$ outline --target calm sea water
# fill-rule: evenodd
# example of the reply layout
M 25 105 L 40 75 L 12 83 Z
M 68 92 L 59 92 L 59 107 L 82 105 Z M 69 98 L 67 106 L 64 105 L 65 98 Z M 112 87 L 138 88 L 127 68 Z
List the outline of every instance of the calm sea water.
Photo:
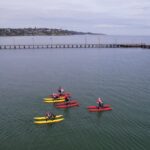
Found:
M 46 149 L 59 150 L 61 149 L 74 150 L 148 150 L 150 146 L 149 140 L 150 138 L 150 67 L 150 51 L 141 49 L 41 49 L 35 50 L 0 50 L 0 137 L 0 150 L 37 150 Z M 79 100 L 80 106 L 72 108 L 66 110 L 62 109 L 57 109 L 51 104 L 44 104 L 42 98 L 56 91 L 59 86 L 63 86 L 65 90 L 72 93 L 72 98 Z M 53 39 L 40 37 L 14 37 L 12 38 L 0 38 L 0 43 L 25 43 L 35 42 L 47 43 L 49 39 L 54 43 L 66 41 L 68 37 L 53 37 Z M 56 114 L 64 114 L 65 121 L 51 125 L 37 125 L 33 124 L 33 117 L 44 115 L 46 111 L 51 111 Z M 111 104 L 113 110 L 108 112 L 98 113 L 91 113 L 87 111 L 86 107 L 90 105 L 96 105 L 96 98 L 101 97 L 105 103 Z M 132 38 L 135 43 L 139 40 L 149 42 L 149 37 L 139 37 L 134 40 L 134 37 L 120 37 L 125 41 L 131 41 Z M 80 43 L 92 41 L 93 37 L 90 39 L 89 35 L 87 38 L 80 37 L 75 39 Z M 115 41 L 115 39 L 109 37 L 105 42 Z M 74 40 L 69 42 L 75 42 Z M 74 37 L 69 38 L 74 39 Z

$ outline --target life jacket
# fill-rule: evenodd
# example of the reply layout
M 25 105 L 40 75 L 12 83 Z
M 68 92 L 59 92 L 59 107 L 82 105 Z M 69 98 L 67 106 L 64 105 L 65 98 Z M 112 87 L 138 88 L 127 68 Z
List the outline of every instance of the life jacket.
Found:
M 97 101 L 97 103 L 103 103 L 102 99 L 100 98 L 98 98 Z
M 54 93 L 52 95 L 54 98 L 58 96 L 56 95 L 58 94 Z
M 64 89 L 62 88 L 60 90 L 62 94 L 64 91 Z

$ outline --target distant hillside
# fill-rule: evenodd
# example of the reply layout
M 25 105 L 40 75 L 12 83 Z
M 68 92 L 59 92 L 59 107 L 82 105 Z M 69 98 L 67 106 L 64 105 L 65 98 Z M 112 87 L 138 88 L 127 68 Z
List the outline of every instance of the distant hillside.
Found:
M 79 35 L 90 34 L 94 35 L 97 33 L 83 32 L 72 31 L 59 29 L 42 28 L 0 28 L 0 36 L 30 36 L 39 35 L 37 36 L 42 35 L 49 35 L 49 36 L 53 35 L 57 36 L 62 35 Z

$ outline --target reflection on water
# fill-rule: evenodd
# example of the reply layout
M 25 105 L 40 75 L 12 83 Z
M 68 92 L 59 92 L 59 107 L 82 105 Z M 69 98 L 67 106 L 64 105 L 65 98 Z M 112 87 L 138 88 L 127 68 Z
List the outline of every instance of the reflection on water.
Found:
M 101 118 L 104 112 L 99 113 L 98 111 L 97 113 L 97 118 Z
M 149 149 L 149 133 L 148 135 L 150 120 L 149 121 L 150 109 L 149 110 L 150 103 L 149 99 L 150 83 L 150 71 L 149 67 L 150 61 L 150 51 L 139 49 L 67 49 L 39 50 L 14 50 L 13 51 L 5 50 L 0 50 L 0 111 L 1 109 L 0 118 L 1 118 L 0 125 L 1 134 L 0 135 L 1 142 L 0 149 L 9 150 L 24 150 L 28 149 L 33 150 L 50 149 L 57 150 L 62 149 L 77 150 L 90 150 L 94 148 L 94 150 L 104 149 L 107 150 L 125 150 L 129 149 L 142 150 Z M 51 104 L 43 103 L 43 98 L 57 89 L 60 85 L 72 93 L 73 98 L 79 101 L 80 106 L 68 109 L 57 109 Z M 45 114 L 46 111 L 50 111 L 56 114 L 60 114 L 64 115 L 64 121 L 51 125 L 37 125 L 33 124 L 33 117 Z M 114 110 L 100 113 L 88 112 L 86 107 L 95 103 L 95 101 L 99 96 L 104 99 L 104 103 L 111 104 Z M 8 41 L 1 38 L 1 42 L 8 42 Z M 22 40 L 24 37 L 19 41 L 14 42 L 26 42 Z

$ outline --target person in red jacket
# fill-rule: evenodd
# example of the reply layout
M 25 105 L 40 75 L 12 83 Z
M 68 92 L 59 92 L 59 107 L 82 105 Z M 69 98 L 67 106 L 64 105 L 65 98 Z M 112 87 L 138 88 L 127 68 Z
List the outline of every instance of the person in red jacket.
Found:
M 101 98 L 98 98 L 96 102 L 98 103 L 98 108 L 104 107 L 103 106 L 103 102 Z

